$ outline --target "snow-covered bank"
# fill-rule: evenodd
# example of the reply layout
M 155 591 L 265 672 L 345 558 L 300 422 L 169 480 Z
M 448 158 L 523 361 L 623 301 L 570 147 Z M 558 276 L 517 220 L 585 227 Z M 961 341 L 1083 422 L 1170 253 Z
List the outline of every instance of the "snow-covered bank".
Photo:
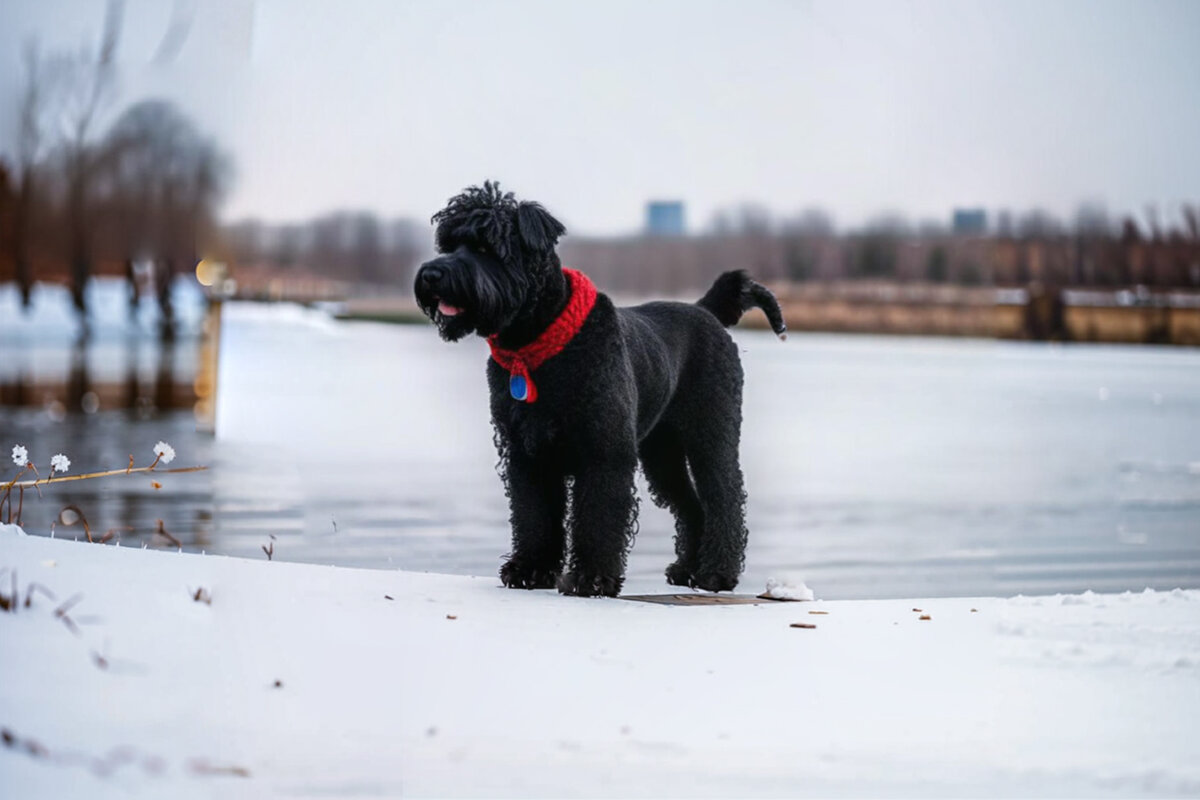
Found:
M 14 570 L 21 600 L 16 613 L 0 613 L 0 720 L 9 746 L 0 748 L 0 784 L 11 797 L 184 796 L 405 796 L 1194 795 L 1200 790 L 1200 591 L 1039 598 L 860 601 L 673 607 L 619 600 L 585 600 L 498 588 L 495 579 L 345 569 L 90 545 L 16 534 L 0 529 L 0 594 L 10 595 Z M 31 581 L 54 593 L 54 601 L 36 589 L 24 607 Z M 54 610 L 78 593 L 80 598 L 61 618 Z

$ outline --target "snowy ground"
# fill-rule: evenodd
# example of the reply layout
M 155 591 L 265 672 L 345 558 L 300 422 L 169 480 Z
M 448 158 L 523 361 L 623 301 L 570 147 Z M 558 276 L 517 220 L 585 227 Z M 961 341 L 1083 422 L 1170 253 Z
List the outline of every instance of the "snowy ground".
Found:
M 585 600 L 498 588 L 496 579 L 349 569 L 91 545 L 31 536 L 0 526 L 0 595 L 10 596 L 14 571 L 22 604 L 32 581 L 54 593 L 54 601 L 34 589 L 31 606 L 0 614 L 0 728 L 0 781 L 6 797 L 651 796 L 728 796 L 1197 795 L 1200 786 L 1200 591 L 1030 598 L 857 601 L 673 607 L 621 600 Z

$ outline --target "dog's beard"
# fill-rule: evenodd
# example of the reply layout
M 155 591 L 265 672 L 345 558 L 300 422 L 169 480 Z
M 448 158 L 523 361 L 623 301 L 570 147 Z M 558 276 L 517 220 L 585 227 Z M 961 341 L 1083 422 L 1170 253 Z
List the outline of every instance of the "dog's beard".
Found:
M 435 324 L 442 339 L 453 343 L 473 332 L 485 337 L 498 332 L 518 313 L 523 301 L 524 287 L 497 275 L 497 270 L 481 263 L 470 263 L 461 257 L 440 261 L 443 274 L 436 288 L 431 289 L 418 281 L 416 294 L 420 308 Z

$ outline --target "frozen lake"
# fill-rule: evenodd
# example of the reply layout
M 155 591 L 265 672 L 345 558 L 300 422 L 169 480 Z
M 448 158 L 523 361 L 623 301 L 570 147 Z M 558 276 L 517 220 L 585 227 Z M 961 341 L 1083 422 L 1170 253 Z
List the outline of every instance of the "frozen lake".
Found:
M 746 377 L 743 463 L 749 495 L 750 546 L 743 588 L 760 590 L 767 576 L 794 571 L 827 599 L 949 595 L 996 595 L 1200 586 L 1200 353 L 1195 350 L 794 334 L 783 344 L 768 334 L 738 331 Z M 508 545 L 507 507 L 496 473 L 483 372 L 487 354 L 483 341 L 443 344 L 431 327 L 334 322 L 321 312 L 292 307 L 238 304 L 226 308 L 216 441 L 192 434 L 190 414 L 164 413 L 147 420 L 114 411 L 47 421 L 40 412 L 0 410 L 0 442 L 28 440 L 42 449 L 76 447 L 98 466 L 120 465 L 129 451 L 167 437 L 185 463 L 210 463 L 209 474 L 173 477 L 161 492 L 110 482 L 69 497 L 96 517 L 94 528 L 128 524 L 142 530 L 160 517 L 190 548 L 261 558 L 273 534 L 275 559 L 494 576 Z M 629 589 L 666 590 L 662 570 L 673 557 L 671 519 L 643 494 L 640 531 L 629 561 Z M 50 514 L 49 499 L 25 514 Z

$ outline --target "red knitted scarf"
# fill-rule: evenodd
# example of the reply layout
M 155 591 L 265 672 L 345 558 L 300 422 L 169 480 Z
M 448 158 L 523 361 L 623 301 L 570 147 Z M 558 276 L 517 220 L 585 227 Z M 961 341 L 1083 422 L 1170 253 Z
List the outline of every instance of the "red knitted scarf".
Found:
M 594 306 L 597 296 L 597 291 L 593 283 L 583 273 L 567 268 L 562 269 L 570 286 L 570 299 L 561 314 L 532 342 L 516 350 L 507 350 L 497 346 L 497 334 L 488 337 L 492 358 L 501 366 L 510 372 L 510 392 L 514 398 L 533 404 L 537 398 L 537 391 L 531 375 L 542 363 L 560 352 L 579 331 Z

